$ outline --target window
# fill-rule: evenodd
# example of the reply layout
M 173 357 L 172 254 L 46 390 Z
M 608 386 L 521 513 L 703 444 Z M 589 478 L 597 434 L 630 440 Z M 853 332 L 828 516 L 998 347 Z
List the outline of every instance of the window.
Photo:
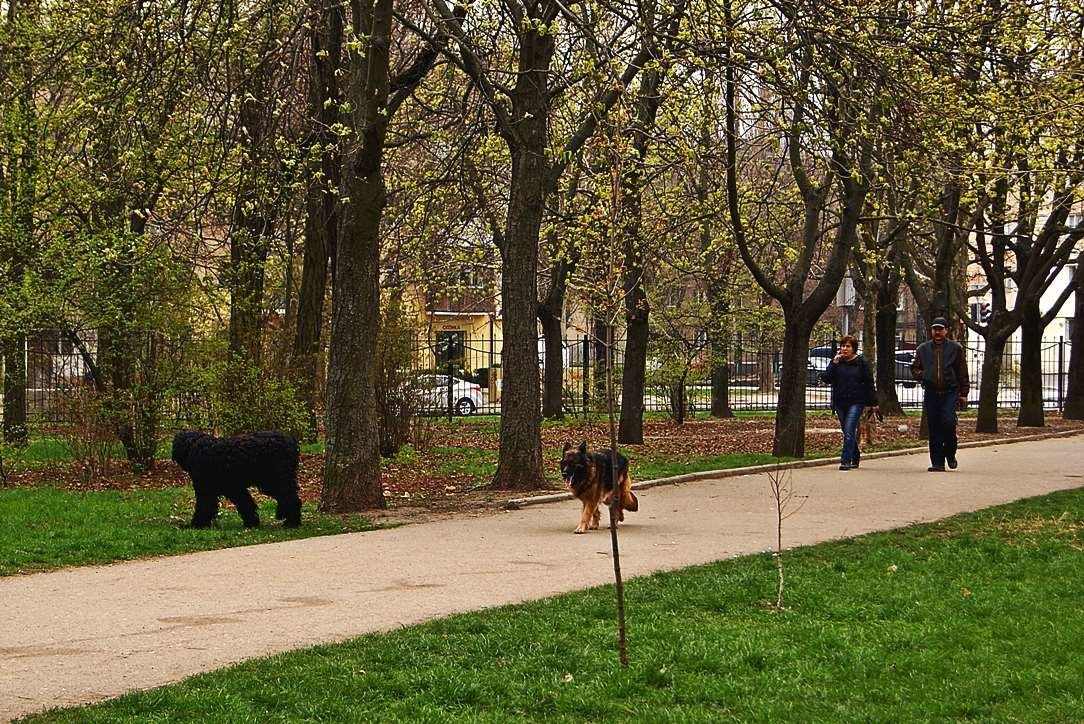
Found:
M 462 366 L 465 352 L 465 331 L 446 331 L 436 333 L 436 344 L 435 355 L 437 367 L 443 367 L 450 364 Z

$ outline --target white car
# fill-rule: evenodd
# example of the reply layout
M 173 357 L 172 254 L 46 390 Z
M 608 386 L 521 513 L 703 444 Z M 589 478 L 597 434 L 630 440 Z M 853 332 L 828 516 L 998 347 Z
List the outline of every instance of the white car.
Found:
M 428 412 L 445 412 L 448 408 L 448 399 L 449 379 L 447 375 L 430 375 L 418 377 L 417 385 L 422 401 L 422 408 Z M 453 411 L 460 415 L 469 415 L 473 413 L 484 405 L 482 389 L 479 385 L 457 378 L 452 377 L 452 389 Z

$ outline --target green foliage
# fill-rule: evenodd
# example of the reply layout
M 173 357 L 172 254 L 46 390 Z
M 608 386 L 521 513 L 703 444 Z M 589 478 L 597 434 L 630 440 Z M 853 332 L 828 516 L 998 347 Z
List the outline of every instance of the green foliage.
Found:
M 403 308 L 401 289 L 392 289 L 385 292 L 381 313 L 381 323 L 378 343 L 377 402 L 380 433 L 380 454 L 385 457 L 395 457 L 409 437 L 421 400 L 416 383 L 417 374 L 414 370 L 416 342 L 422 332 L 417 323 Z
M 211 427 L 228 434 L 233 434 L 272 429 L 289 433 L 300 440 L 306 431 L 308 417 L 304 404 L 298 397 L 294 383 L 287 378 L 273 375 L 259 367 L 246 361 L 235 360 L 215 366 L 217 379 L 213 381 L 216 398 L 215 406 L 211 411 Z
M 237 434 L 271 429 L 286 432 L 302 440 L 308 425 L 308 416 L 303 402 L 297 392 L 296 383 L 288 377 L 276 374 L 246 360 L 229 358 L 224 340 L 219 338 L 189 339 L 173 370 L 171 394 L 177 405 L 176 420 L 181 427 L 211 430 L 221 434 Z

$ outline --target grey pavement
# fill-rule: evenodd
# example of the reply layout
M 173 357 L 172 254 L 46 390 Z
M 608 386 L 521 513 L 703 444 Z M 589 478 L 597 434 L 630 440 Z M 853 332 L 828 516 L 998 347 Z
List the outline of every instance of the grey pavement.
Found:
M 479 517 L 443 520 L 386 530 L 332 536 L 0 579 L 0 721 L 50 707 L 95 702 L 133 690 L 155 687 L 250 658 L 397 628 L 454 613 L 541 598 L 612 581 L 609 536 L 605 530 L 573 536 L 580 504 L 569 500 Z M 841 472 L 831 465 L 794 470 L 794 488 L 810 497 L 802 510 L 784 523 L 784 546 L 797 546 L 925 521 L 1084 484 L 1084 437 L 1065 437 L 961 450 L 958 472 L 926 474 L 926 455 L 918 454 L 867 460 L 859 471 Z M 764 473 L 654 487 L 639 491 L 640 512 L 628 515 L 620 536 L 623 574 L 633 577 L 767 550 L 774 539 L 773 507 Z

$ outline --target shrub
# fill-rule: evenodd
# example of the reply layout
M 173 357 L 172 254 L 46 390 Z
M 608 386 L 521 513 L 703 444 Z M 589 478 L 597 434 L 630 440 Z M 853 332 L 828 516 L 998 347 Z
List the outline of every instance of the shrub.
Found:
M 72 460 L 73 467 L 80 472 L 83 482 L 88 484 L 112 472 L 114 454 L 117 443 L 117 432 L 115 426 L 115 415 L 110 408 L 108 396 L 97 392 L 92 387 L 80 385 L 70 388 L 58 400 L 60 419 L 67 421 L 59 429 L 60 436 Z
M 289 433 L 299 440 L 303 439 L 308 428 L 308 414 L 304 404 L 299 398 L 294 384 L 288 379 L 269 373 L 259 366 L 246 361 L 233 360 L 222 365 L 216 385 L 216 405 L 212 412 L 212 428 L 229 435 L 246 433 L 262 430 L 276 430 Z
M 418 373 L 411 369 L 414 357 L 414 347 L 420 331 L 404 312 L 400 295 L 392 291 L 386 297 L 382 309 L 381 329 L 378 344 L 378 362 L 376 392 L 379 423 L 381 456 L 392 457 L 398 454 L 403 444 L 411 437 L 418 411 L 423 400 L 417 383 Z

